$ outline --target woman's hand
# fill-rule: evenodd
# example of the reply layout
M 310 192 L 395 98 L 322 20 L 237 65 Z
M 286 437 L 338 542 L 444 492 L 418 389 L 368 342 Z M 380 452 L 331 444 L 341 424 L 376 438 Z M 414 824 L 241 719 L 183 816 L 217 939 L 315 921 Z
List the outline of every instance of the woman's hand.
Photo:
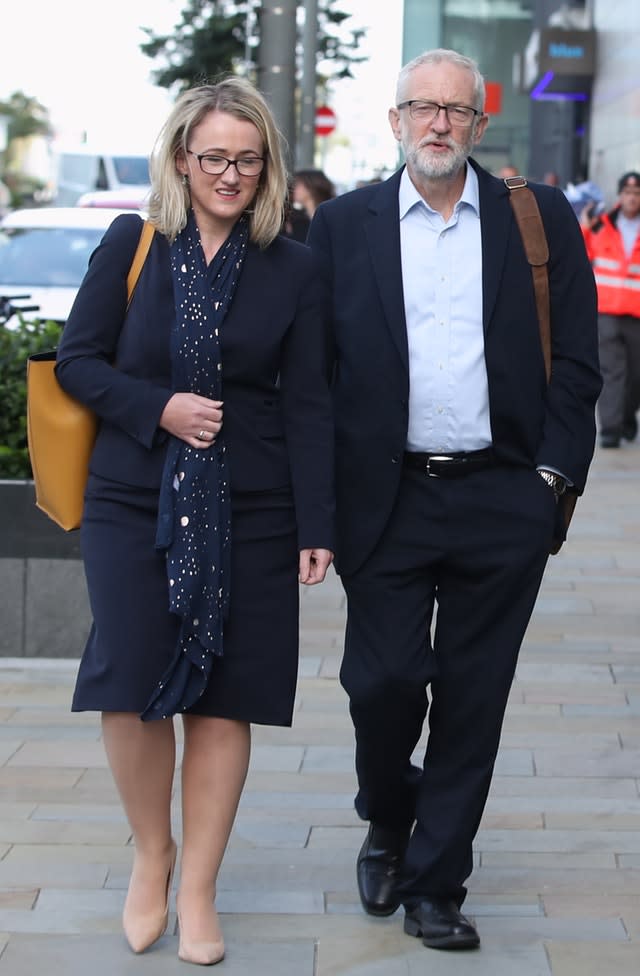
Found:
M 313 585 L 321 582 L 324 580 L 328 567 L 332 563 L 334 556 L 329 549 L 301 549 L 299 556 L 299 582 L 306 585 Z
M 192 393 L 175 393 L 167 403 L 160 418 L 159 426 L 191 446 L 198 449 L 209 448 L 214 442 L 222 426 L 223 410 L 223 403 Z

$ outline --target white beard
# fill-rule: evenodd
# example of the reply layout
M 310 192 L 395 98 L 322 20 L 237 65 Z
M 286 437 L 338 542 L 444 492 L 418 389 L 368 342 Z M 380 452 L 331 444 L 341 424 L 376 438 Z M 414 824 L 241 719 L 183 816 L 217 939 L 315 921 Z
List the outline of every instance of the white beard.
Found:
M 450 151 L 445 154 L 441 152 L 435 153 L 431 152 L 429 143 L 422 142 L 411 147 L 405 147 L 405 155 L 415 172 L 423 178 L 429 180 L 452 177 L 456 175 L 465 163 L 471 152 L 473 145 L 473 127 L 468 138 L 461 145 L 449 138 L 445 141 Z M 444 142 L 441 138 L 438 142 Z

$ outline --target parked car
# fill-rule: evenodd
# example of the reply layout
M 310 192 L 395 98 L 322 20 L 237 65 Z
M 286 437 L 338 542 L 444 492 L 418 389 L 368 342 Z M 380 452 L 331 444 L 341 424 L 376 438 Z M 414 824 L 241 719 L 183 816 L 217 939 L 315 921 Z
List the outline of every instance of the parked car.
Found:
M 62 325 L 66 320 L 88 265 L 89 257 L 102 238 L 108 226 L 119 213 L 134 212 L 121 209 L 45 207 L 13 210 L 0 221 L 0 293 L 8 297 L 29 294 L 30 304 L 39 306 L 38 318 L 56 321 Z
M 76 206 L 83 207 L 95 207 L 144 210 L 147 206 L 150 189 L 146 187 L 123 188 L 119 190 L 98 190 L 85 193 L 76 201 Z
M 11 194 L 8 188 L 4 182 L 0 179 L 0 218 L 6 214 L 10 210 L 11 200 Z
M 128 194 L 135 194 L 135 199 L 141 199 L 150 190 L 149 162 L 147 155 L 128 151 L 124 152 L 106 151 L 84 145 L 71 148 L 55 148 L 53 156 L 54 162 L 55 206 L 74 206 L 82 194 L 97 191 L 119 191 Z

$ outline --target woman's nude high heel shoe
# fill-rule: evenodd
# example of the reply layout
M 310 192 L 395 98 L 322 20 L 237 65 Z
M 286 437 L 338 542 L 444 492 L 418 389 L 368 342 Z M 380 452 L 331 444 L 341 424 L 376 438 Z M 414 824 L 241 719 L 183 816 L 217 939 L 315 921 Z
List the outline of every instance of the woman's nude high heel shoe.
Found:
M 174 842 L 166 881 L 165 902 L 163 912 L 137 913 L 133 912 L 127 905 L 128 897 L 125 903 L 123 914 L 123 928 L 130 947 L 134 953 L 140 953 L 148 948 L 163 935 L 167 928 L 169 911 L 169 901 L 171 886 L 177 855 L 177 847 Z
M 189 941 L 185 936 L 180 912 L 178 909 L 179 935 L 179 941 L 178 956 L 180 960 L 190 963 L 207 966 L 216 964 L 222 961 L 225 955 L 225 948 L 223 939 L 212 941 Z

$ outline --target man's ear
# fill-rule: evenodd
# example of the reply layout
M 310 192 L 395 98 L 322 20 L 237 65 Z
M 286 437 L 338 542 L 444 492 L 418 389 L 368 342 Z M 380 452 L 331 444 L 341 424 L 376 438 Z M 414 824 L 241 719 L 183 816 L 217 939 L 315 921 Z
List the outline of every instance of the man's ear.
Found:
M 389 108 L 388 117 L 393 134 L 397 141 L 401 141 L 400 122 L 400 112 L 394 107 Z
M 483 114 L 477 119 L 473 139 L 474 145 L 477 145 L 481 140 L 489 123 L 489 115 Z

